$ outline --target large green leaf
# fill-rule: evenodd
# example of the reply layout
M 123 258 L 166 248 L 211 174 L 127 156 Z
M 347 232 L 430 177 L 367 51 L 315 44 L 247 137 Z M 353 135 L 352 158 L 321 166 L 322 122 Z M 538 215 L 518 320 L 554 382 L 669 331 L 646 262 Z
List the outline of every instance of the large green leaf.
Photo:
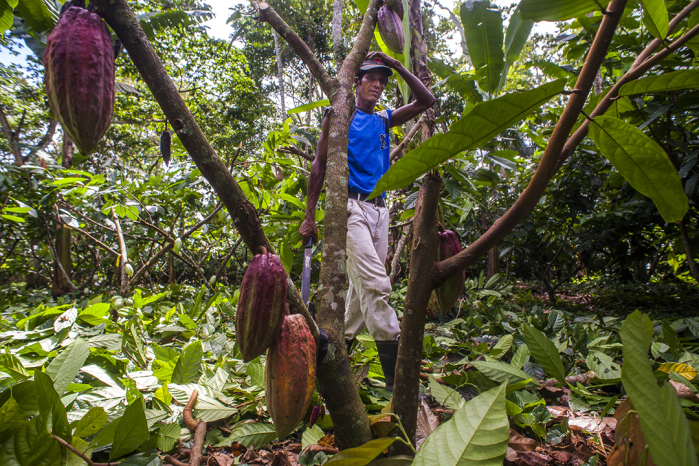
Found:
M 460 409 L 456 411 L 451 419 L 437 428 L 423 443 L 413 463 L 414 466 L 431 466 L 437 464 L 441 466 L 478 464 L 480 466 L 501 466 L 506 453 L 509 439 L 509 425 L 505 406 L 506 384 L 502 384 L 470 400 Z
M 23 19 L 37 32 L 46 32 L 52 29 L 58 20 L 58 12 L 55 7 L 56 3 L 51 1 L 37 0 L 20 0 L 16 8 Z
M 498 87 L 498 91 L 502 89 L 507 79 L 509 69 L 519 56 L 526 43 L 534 23 L 531 19 L 523 19 L 519 9 L 516 9 L 509 22 L 505 39 L 505 62 Z
M 0 34 L 4 34 L 4 32 L 12 26 L 14 17 L 13 12 L 14 8 L 18 5 L 18 0 L 0 0 Z
M 157 446 L 160 451 L 167 452 L 173 449 L 175 444 L 180 437 L 181 431 L 179 424 L 175 422 L 175 423 L 161 425 L 158 429 L 156 436 L 156 442 Z
M 434 377 L 430 375 L 429 380 L 429 386 L 431 395 L 442 405 L 450 409 L 458 409 L 464 406 L 465 401 L 461 394 L 455 389 L 443 386 L 442 384 L 438 383 Z
M 532 377 L 520 369 L 501 361 L 472 361 L 472 365 L 480 372 L 487 377 L 492 380 L 499 383 L 507 382 L 509 384 L 514 384 L 532 379 L 532 384 L 539 385 L 539 383 L 535 380 L 533 380 Z
M 431 71 L 438 75 L 441 79 L 445 80 L 446 85 L 458 93 L 463 100 L 473 103 L 481 102 L 483 98 L 477 89 L 475 81 L 469 79 L 465 76 L 459 73 L 441 60 L 436 58 L 429 58 L 428 65 Z
M 673 388 L 668 382 L 662 389 L 658 386 L 648 356 L 648 350 L 654 333 L 652 321 L 644 314 L 636 311 L 625 320 L 620 333 L 623 345 L 622 383 L 638 414 L 641 427 L 656 464 L 670 464 L 680 466 L 698 464 L 689 426 Z
M 610 0 L 522 0 L 519 5 L 522 17 L 536 21 L 564 21 L 581 16 L 585 15 L 594 10 L 599 10 L 601 6 L 607 7 Z
M 55 440 L 47 429 L 40 415 L 30 421 L 23 424 L 17 429 L 13 437 L 7 438 L 0 446 L 0 466 L 63 466 L 63 452 L 60 444 Z
M 503 26 L 500 11 L 496 8 L 491 8 L 489 0 L 477 0 L 462 3 L 460 13 L 467 46 L 471 62 L 476 71 L 477 75 L 481 77 L 478 84 L 490 94 L 495 93 L 500 81 L 500 77 L 504 67 L 503 38 Z
M 96 433 L 104 427 L 108 420 L 107 412 L 101 407 L 92 407 L 75 425 L 73 435 L 82 438 L 87 437 Z
M 14 434 L 18 427 L 27 422 L 25 414 L 11 395 L 8 400 L 0 407 L 0 440 L 6 437 Z
M 277 435 L 273 425 L 268 423 L 256 422 L 254 423 L 247 423 L 233 430 L 230 436 L 223 441 L 216 445 L 217 446 L 231 445 L 234 440 L 247 448 L 254 447 L 258 448 L 275 439 Z
M 118 421 L 114 435 L 114 438 L 109 458 L 114 459 L 131 452 L 145 442 L 149 437 L 149 432 L 144 409 L 144 402 L 140 397 L 128 406 L 123 415 Z
M 537 329 L 528 325 L 523 325 L 522 329 L 529 352 L 548 374 L 552 376 L 562 383 L 565 383 L 565 372 L 559 352 L 553 342 Z
M 510 93 L 493 100 L 480 103 L 459 120 L 451 125 L 450 133 L 434 136 L 402 158 L 389 169 L 379 181 L 370 196 L 375 197 L 387 190 L 406 187 L 416 179 L 438 165 L 461 152 L 479 147 L 537 109 L 554 96 L 563 91 L 565 80 L 557 80 L 528 91 L 520 93 Z
M 687 195 L 685 193 L 679 176 L 664 150 L 655 142 L 635 127 L 614 117 L 598 116 L 590 126 L 590 135 L 602 153 L 637 191 L 651 198 L 666 222 L 678 222 L 684 217 L 689 208 Z
M 46 369 L 46 373 L 50 376 L 54 383 L 54 387 L 59 395 L 63 395 L 70 382 L 71 384 L 85 362 L 90 353 L 89 343 L 82 339 L 78 338 L 59 354 Z
M 172 378 L 172 382 L 176 384 L 185 384 L 196 381 L 200 373 L 203 354 L 202 344 L 200 340 L 197 340 L 186 347 L 182 355 L 178 360 L 173 371 Z
M 24 378 L 29 376 L 28 372 L 24 368 L 20 360 L 14 355 L 7 353 L 2 353 L 0 356 L 0 371 L 6 373 L 10 375 L 16 380 L 20 380 Z
M 204 10 L 185 11 L 177 10 L 169 10 L 160 12 L 146 13 L 138 16 L 138 20 L 148 39 L 152 40 L 158 31 L 169 28 L 186 27 L 204 22 L 210 19 L 214 16 L 212 12 Z
M 290 114 L 305 112 L 316 108 L 330 105 L 330 101 L 327 99 L 323 99 L 299 106 L 293 108 L 289 110 L 287 110 L 287 114 L 292 115 Z
M 644 8 L 643 23 L 651 34 L 655 37 L 661 40 L 665 39 L 668 33 L 669 21 L 667 8 L 664 0 L 640 0 L 640 1 Z
M 398 440 L 394 437 L 385 437 L 370 441 L 358 447 L 347 449 L 333 456 L 332 459 L 325 464 L 337 466 L 364 466 L 368 464 L 379 455 L 395 441 Z
M 699 88 L 699 70 L 681 70 L 654 76 L 649 76 L 626 84 L 622 86 L 619 92 L 619 96 L 625 96 L 637 94 Z
M 49 376 L 44 372 L 36 371 L 34 375 L 35 383 L 39 395 L 38 401 L 40 416 L 45 422 L 45 425 L 49 427 L 52 432 L 59 436 L 63 436 L 69 432 L 69 427 L 66 410 L 58 394 L 54 388 L 53 382 Z

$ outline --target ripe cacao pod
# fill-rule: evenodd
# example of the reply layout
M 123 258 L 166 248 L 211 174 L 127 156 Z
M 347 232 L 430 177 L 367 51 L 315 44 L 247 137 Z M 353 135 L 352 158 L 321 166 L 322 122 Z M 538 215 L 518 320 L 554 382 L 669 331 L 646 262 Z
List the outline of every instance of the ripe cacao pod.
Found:
M 115 95 L 115 77 L 114 52 L 108 27 L 97 14 L 79 7 L 71 6 L 61 16 L 48 38 L 44 57 L 46 92 L 52 112 L 81 153 L 86 155 L 94 151 L 102 137 L 110 126 L 114 107 Z
M 286 296 L 287 290 L 286 273 L 278 256 L 265 252 L 255 256 L 248 266 L 242 281 L 236 318 L 236 327 L 237 343 L 245 362 L 249 361 L 264 353 L 276 339 L 286 311 Z
M 435 290 L 435 295 L 437 299 L 437 303 L 442 314 L 448 313 L 451 309 L 461 293 L 465 282 L 465 271 L 461 271 L 451 277 L 441 286 Z M 437 260 L 441 261 L 449 258 L 456 254 L 462 250 L 461 246 L 454 232 L 447 230 L 438 233 L 439 241 L 438 255 Z
M 283 439 L 292 432 L 303 418 L 309 406 L 314 389 L 314 383 L 316 367 L 316 346 L 315 341 L 305 320 L 300 314 L 285 315 L 279 334 L 267 353 L 265 376 L 266 404 L 273 421 L 279 439 Z
M 402 21 L 398 14 L 385 5 L 379 8 L 377 16 L 377 24 L 381 38 L 390 51 L 399 54 L 404 53 L 405 37 Z
M 385 2 L 386 6 L 387 6 L 398 15 L 401 20 L 405 19 L 404 18 L 404 9 L 403 0 L 386 0 Z

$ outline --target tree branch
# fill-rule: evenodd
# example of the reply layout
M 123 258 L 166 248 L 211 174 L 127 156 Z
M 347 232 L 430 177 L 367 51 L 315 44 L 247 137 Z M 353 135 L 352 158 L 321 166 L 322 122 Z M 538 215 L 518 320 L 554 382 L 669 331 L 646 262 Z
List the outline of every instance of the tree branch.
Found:
M 66 224 L 65 227 L 69 229 L 77 232 L 84 236 L 88 239 L 114 256 L 119 257 L 121 253 L 119 253 L 108 246 L 96 238 L 95 238 L 85 231 L 81 229 L 76 227 L 72 227 Z
M 609 7 L 609 13 L 605 15 L 589 52 L 585 63 L 577 80 L 575 88 L 576 92 L 572 94 L 549 140 L 540 162 L 528 186 L 503 216 L 496 220 L 489 230 L 467 248 L 456 255 L 435 265 L 432 272 L 432 287 L 437 288 L 449 277 L 471 265 L 489 250 L 496 245 L 527 215 L 533 210 L 556 171 L 559 158 L 564 150 L 568 136 L 583 108 L 597 73 L 606 55 L 608 48 L 625 7 L 627 0 L 613 0 Z
M 192 414 L 193 407 L 196 402 L 198 395 L 198 391 L 194 389 L 183 411 L 183 417 L 186 425 L 192 432 L 194 439 L 190 456 L 189 466 L 199 466 L 201 462 L 201 456 L 207 425 L 205 421 L 195 421 Z
M 110 214 L 116 226 L 116 229 L 120 252 L 120 268 L 119 266 L 120 274 L 120 292 L 121 296 L 127 296 L 129 289 L 129 278 L 126 270 L 126 266 L 128 263 L 127 251 L 119 220 L 112 207 Z
M 265 2 L 261 2 L 251 1 L 252 6 L 257 9 L 260 19 L 270 24 L 277 33 L 286 40 L 289 45 L 294 49 L 313 75 L 318 81 L 324 93 L 325 93 L 331 101 L 337 87 L 337 81 L 331 78 L 324 67 L 307 45 L 298 35 L 277 13 L 270 5 Z
M 346 86 L 351 89 L 353 80 L 365 58 L 374 36 L 374 32 L 377 18 L 377 12 L 379 7 L 382 2 L 379 0 L 371 0 L 368 5 L 358 34 L 355 39 L 353 47 L 343 62 L 337 77 L 341 85 Z M 331 103 L 334 98 L 329 96 Z
M 52 437 L 63 446 L 79 457 L 86 462 L 88 466 L 117 466 L 121 464 L 120 462 L 106 463 L 98 463 L 94 462 L 88 457 L 82 453 L 69 443 L 64 440 L 56 435 L 52 433 Z
M 6 116 L 1 105 L 0 107 L 0 125 L 4 134 L 8 141 L 11 150 L 15 159 L 15 165 L 19 166 L 23 166 L 23 161 L 20 149 L 16 144 L 16 136 L 9 121 Z
M 421 123 L 424 119 L 424 114 L 411 128 L 407 135 L 404 138 L 399 145 L 394 148 L 390 155 L 390 162 L 392 163 L 396 160 L 397 156 L 405 147 L 412 139 L 420 128 L 421 127 Z
M 58 122 L 54 119 L 50 119 L 48 128 L 46 133 L 43 138 L 39 141 L 38 145 L 43 151 L 47 146 L 52 141 L 55 134 Z
M 285 147 L 281 147 L 276 150 L 279 152 L 297 155 L 311 162 L 315 161 L 315 156 L 309 154 L 293 146 L 289 146 Z

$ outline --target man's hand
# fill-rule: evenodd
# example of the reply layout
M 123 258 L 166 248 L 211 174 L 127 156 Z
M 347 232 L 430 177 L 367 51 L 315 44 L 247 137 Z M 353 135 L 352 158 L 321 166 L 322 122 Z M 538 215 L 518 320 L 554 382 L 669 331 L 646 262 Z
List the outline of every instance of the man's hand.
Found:
M 318 235 L 318 231 L 316 223 L 313 217 L 306 216 L 299 229 L 299 233 L 300 233 L 303 239 L 303 244 L 305 245 L 309 237 L 313 237 L 313 245 L 317 244 Z
M 402 67 L 402 63 L 400 61 L 393 58 L 382 52 L 373 51 L 367 54 L 366 59 L 378 59 L 382 61 L 385 65 L 389 67 L 397 70 L 399 66 Z

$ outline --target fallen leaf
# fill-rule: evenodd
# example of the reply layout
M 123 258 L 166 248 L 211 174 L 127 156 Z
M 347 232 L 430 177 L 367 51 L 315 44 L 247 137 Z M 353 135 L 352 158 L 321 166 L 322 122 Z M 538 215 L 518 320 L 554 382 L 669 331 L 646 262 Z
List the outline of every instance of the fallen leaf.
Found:
M 321 438 L 318 442 L 319 445 L 324 446 L 335 448 L 334 435 L 325 435 L 325 436 Z
M 540 446 L 539 442 L 529 438 L 523 436 L 513 429 L 510 429 L 510 434 L 509 447 L 517 451 L 526 451 L 531 452 L 535 451 L 538 446 Z
M 670 384 L 672 385 L 676 392 L 679 398 L 689 400 L 696 403 L 699 403 L 699 396 L 693 393 L 690 388 L 680 383 L 673 380 L 669 380 Z
M 581 416 L 574 418 L 569 418 L 568 423 L 571 430 L 580 432 L 581 431 L 586 431 L 592 433 L 597 433 L 607 428 L 616 429 L 617 421 L 614 417 L 606 417 L 601 420 L 597 417 L 589 416 Z
M 217 462 L 219 466 L 231 466 L 234 462 L 234 457 L 225 454 L 220 452 L 218 452 L 211 455 L 216 462 Z

